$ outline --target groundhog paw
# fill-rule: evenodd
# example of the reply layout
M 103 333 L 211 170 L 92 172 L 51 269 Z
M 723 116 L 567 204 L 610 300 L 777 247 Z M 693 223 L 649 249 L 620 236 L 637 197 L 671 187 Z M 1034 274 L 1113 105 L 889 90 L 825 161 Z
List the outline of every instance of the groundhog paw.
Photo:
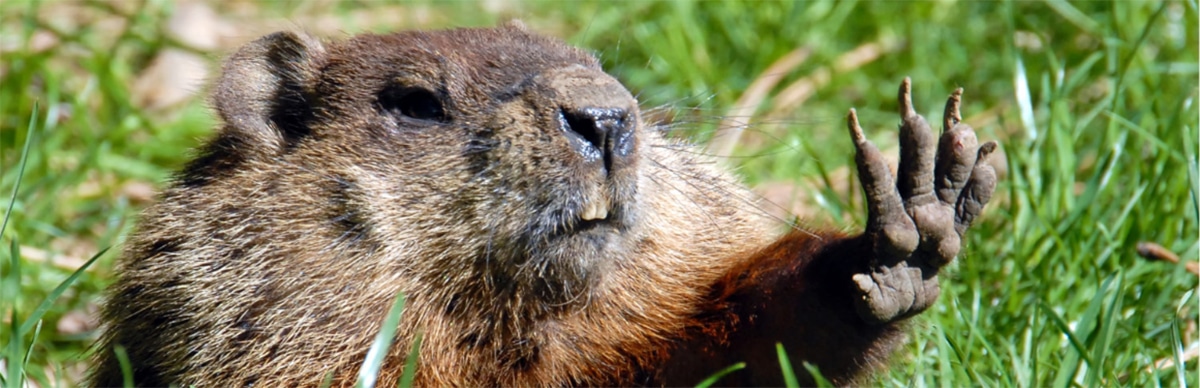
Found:
M 931 306 L 940 292 L 937 277 L 938 270 L 950 262 L 959 252 L 962 235 L 990 198 L 996 183 L 996 174 L 985 158 L 997 147 L 995 141 L 980 145 L 972 128 L 961 121 L 959 109 L 962 89 L 953 92 L 946 105 L 943 121 L 944 131 L 937 143 L 927 122 L 913 110 L 911 99 L 911 82 L 907 77 L 900 86 L 899 97 L 901 119 L 900 132 L 901 155 L 897 177 L 893 178 L 880 151 L 864 137 L 853 108 L 848 115 L 848 128 L 857 148 L 856 161 L 860 180 L 867 198 L 868 220 L 865 236 L 871 245 L 875 257 L 870 259 L 867 272 L 853 275 L 852 279 L 860 293 L 855 302 L 857 310 L 864 320 L 875 323 L 889 322 L 916 314 Z

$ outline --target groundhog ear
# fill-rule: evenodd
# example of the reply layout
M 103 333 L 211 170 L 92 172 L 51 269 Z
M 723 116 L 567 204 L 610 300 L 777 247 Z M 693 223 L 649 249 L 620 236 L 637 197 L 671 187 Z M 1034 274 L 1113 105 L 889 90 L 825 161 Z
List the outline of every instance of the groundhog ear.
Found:
M 236 138 L 259 150 L 281 151 L 289 145 L 308 135 L 308 122 L 312 115 L 312 92 L 319 69 L 325 58 L 324 48 L 318 40 L 307 35 L 290 32 L 278 32 L 258 39 L 240 48 L 224 65 L 213 95 L 213 103 L 226 125 L 222 136 Z
M 511 19 L 503 24 L 503 27 L 520 31 L 525 32 L 529 32 L 529 30 L 525 23 L 519 19 Z

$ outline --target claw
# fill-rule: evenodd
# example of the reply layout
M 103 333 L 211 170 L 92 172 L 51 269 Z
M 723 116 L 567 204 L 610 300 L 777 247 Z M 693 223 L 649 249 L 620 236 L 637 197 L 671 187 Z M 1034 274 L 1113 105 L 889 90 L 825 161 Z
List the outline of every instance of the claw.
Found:
M 957 124 L 962 121 L 960 110 L 961 100 L 963 89 L 960 87 L 955 90 L 948 98 L 945 109 L 943 119 L 943 131 L 949 131 Z
M 905 77 L 900 87 L 898 97 L 901 119 L 906 120 L 910 117 L 917 115 L 913 107 L 911 95 L 911 80 L 909 77 Z
M 985 143 L 980 147 L 978 156 L 977 163 L 981 163 L 986 161 L 987 157 L 998 147 L 998 143 L 993 140 Z
M 849 111 L 847 118 L 848 127 L 851 136 L 856 145 L 860 145 L 866 141 L 865 136 L 857 118 L 856 111 L 853 107 Z

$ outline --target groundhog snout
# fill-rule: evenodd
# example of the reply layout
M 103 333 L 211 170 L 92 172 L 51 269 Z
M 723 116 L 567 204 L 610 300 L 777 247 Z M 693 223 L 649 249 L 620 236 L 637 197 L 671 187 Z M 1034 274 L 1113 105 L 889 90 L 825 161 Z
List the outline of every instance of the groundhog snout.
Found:
M 570 142 L 572 149 L 581 155 L 585 163 L 590 165 L 595 164 L 602 166 L 606 173 L 625 165 L 633 152 L 634 133 L 628 110 L 623 108 L 599 107 L 586 107 L 584 108 L 559 108 L 559 128 Z
M 543 91 L 557 104 L 557 125 L 559 130 L 567 139 L 572 149 L 581 156 L 584 164 L 589 167 L 594 166 L 610 177 L 616 171 L 628 165 L 636 153 L 637 105 L 631 94 L 615 79 L 596 68 L 575 65 L 548 71 L 542 75 L 541 83 L 547 88 Z

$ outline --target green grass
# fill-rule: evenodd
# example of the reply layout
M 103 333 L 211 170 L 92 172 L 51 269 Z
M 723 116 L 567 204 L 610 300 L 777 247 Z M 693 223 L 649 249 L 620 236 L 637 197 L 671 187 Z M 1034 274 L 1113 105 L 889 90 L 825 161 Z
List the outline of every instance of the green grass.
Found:
M 1183 367 L 1154 368 L 1197 344 L 1197 278 L 1179 266 L 1139 259 L 1133 247 L 1139 241 L 1155 241 L 1189 261 L 1200 261 L 1199 153 L 1197 1 L 1018 2 L 621 2 L 542 2 L 509 4 L 496 11 L 471 3 L 393 5 L 348 3 L 216 4 L 217 12 L 236 21 L 244 40 L 273 28 L 304 27 L 335 37 L 359 31 L 491 24 L 518 16 L 533 28 L 589 48 L 649 107 L 665 106 L 662 115 L 674 118 L 676 135 L 705 142 L 743 92 L 776 60 L 799 47 L 809 47 L 809 57 L 785 76 L 755 111 L 758 124 L 746 131 L 730 159 L 750 184 L 799 181 L 819 226 L 857 230 L 866 220 L 857 194 L 847 196 L 852 149 L 841 120 L 847 109 L 856 106 L 869 136 L 885 150 L 895 150 L 895 90 L 902 76 L 912 76 L 919 111 L 936 118 L 944 98 L 955 86 L 966 88 L 964 114 L 984 138 L 1001 140 L 1009 169 L 986 213 L 970 233 L 963 253 L 942 278 L 943 298 L 914 324 L 911 339 L 874 382 L 894 386 L 1198 386 L 1197 361 Z M 181 106 L 147 111 L 137 105 L 130 85 L 156 54 L 180 44 L 164 32 L 176 6 L 169 2 L 112 3 L 4 1 L 0 7 L 0 195 L 14 194 L 0 239 L 0 343 L 7 386 L 20 386 L 18 374 L 43 386 L 71 386 L 95 330 L 69 328 L 82 314 L 93 314 L 122 239 L 146 200 L 134 187 L 160 184 L 216 122 L 199 95 Z M 814 81 L 817 74 L 828 74 L 799 109 L 781 109 L 781 92 L 797 82 Z M 869 42 L 884 48 L 877 58 L 849 71 L 834 66 L 843 55 Z M 78 265 L 107 247 L 116 247 L 74 278 Z M 203 51 L 213 66 L 224 51 Z

